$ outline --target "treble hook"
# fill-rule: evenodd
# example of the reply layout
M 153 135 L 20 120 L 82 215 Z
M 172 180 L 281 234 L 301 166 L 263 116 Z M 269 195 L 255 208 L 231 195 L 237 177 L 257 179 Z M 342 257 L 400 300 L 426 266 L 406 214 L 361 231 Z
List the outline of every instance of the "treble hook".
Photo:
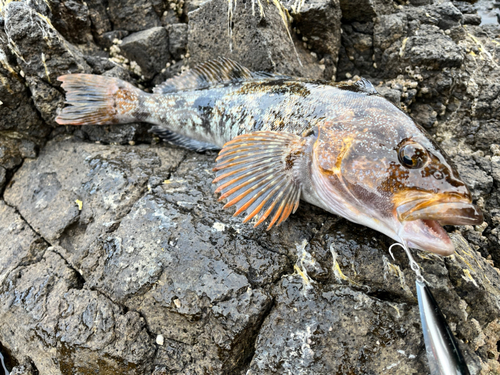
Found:
M 395 258 L 392 252 L 392 248 L 395 246 L 399 246 L 404 249 L 409 260 L 410 266 L 416 275 L 416 279 L 422 283 L 427 283 L 420 271 L 420 268 L 418 264 L 414 259 L 409 249 L 406 244 L 406 243 L 402 242 L 404 243 L 396 243 L 392 244 L 389 248 L 389 252 L 394 261 L 396 259 Z

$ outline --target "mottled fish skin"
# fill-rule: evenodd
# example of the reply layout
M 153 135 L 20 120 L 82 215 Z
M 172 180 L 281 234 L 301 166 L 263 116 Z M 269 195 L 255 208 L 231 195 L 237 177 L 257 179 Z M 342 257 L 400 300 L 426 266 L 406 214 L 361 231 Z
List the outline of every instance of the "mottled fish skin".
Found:
M 147 97 L 141 106 L 145 111 L 138 111 L 136 117 L 141 120 L 159 125 L 152 130 L 161 132 L 163 127 L 188 137 L 213 144 L 222 148 L 225 143 L 239 135 L 257 131 L 282 131 L 301 135 L 316 127 L 326 118 L 335 118 L 341 115 L 345 107 L 359 100 L 359 94 L 321 83 L 278 78 L 225 84 L 205 89 L 164 95 L 155 93 Z
M 411 118 L 387 100 L 379 96 L 368 81 L 363 80 L 350 84 L 336 84 L 253 72 L 227 59 L 208 62 L 156 88 L 154 94 L 148 94 L 120 80 L 86 75 L 67 75 L 59 78 L 67 92 L 67 101 L 71 106 L 65 108 L 56 120 L 62 124 L 98 124 L 146 121 L 156 125 L 151 131 L 192 149 L 222 149 L 216 166 L 218 191 L 228 202 L 225 207 L 235 205 L 238 214 L 246 211 L 245 221 L 255 218 L 258 225 L 269 217 L 271 221 L 268 229 L 284 220 L 297 209 L 299 198 L 356 223 L 368 226 L 412 247 L 447 255 L 453 253 L 454 247 L 449 237 L 440 224 L 478 224 L 482 222 L 482 213 L 472 202 L 470 192 L 445 154 Z

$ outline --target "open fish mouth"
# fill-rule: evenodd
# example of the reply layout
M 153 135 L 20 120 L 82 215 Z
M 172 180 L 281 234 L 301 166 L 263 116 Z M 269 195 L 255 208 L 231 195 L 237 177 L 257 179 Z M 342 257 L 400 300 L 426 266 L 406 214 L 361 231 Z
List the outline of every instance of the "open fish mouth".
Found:
M 443 255 L 451 255 L 454 251 L 454 246 L 446 231 L 443 229 L 442 225 L 480 225 L 483 221 L 483 216 L 481 211 L 477 206 L 473 205 L 469 199 L 456 195 L 433 195 L 428 193 L 424 195 L 419 193 L 416 197 L 414 193 L 413 199 L 402 202 L 396 209 L 398 218 L 402 225 L 398 235 L 403 240 L 411 247 Z

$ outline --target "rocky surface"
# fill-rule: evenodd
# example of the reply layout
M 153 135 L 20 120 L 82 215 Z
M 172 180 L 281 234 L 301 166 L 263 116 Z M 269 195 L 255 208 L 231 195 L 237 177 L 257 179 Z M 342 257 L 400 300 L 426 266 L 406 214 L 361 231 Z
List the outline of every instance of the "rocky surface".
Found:
M 412 0 L 407 3 L 389 0 L 361 1 L 314 0 L 301 2 L 227 2 L 223 0 L 49 1 L 0 1 L 0 252 L 0 348 L 13 374 L 331 374 L 419 374 L 428 372 L 414 285 L 415 277 L 403 252 L 394 251 L 395 261 L 388 252 L 391 241 L 377 232 L 350 223 L 305 203 L 281 226 L 268 232 L 250 227 L 222 209 L 212 191 L 214 153 L 199 154 L 163 144 L 149 134 L 147 123 L 94 127 L 60 127 L 53 121 L 65 98 L 56 77 L 63 74 L 81 72 L 119 77 L 147 89 L 205 59 L 226 55 L 255 70 L 267 70 L 313 78 L 347 80 L 359 75 L 370 79 L 381 93 L 415 118 L 452 157 L 486 216 L 483 226 L 448 228 L 458 251 L 448 259 L 420 252 L 414 253 L 462 349 L 472 374 L 500 374 L 498 345 L 500 338 L 500 35 L 499 25 L 479 26 L 473 6 L 460 1 Z

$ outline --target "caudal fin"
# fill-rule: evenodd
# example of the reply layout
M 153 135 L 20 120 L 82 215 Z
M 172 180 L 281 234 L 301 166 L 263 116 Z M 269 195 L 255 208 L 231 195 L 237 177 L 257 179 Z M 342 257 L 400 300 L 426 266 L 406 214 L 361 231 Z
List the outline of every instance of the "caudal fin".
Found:
M 116 78 L 87 74 L 71 74 L 58 77 L 58 80 L 62 82 L 62 86 L 66 91 L 66 104 L 70 105 L 65 107 L 57 117 L 56 122 L 62 125 L 100 125 L 132 122 L 136 120 L 134 114 L 139 103 L 139 97 L 143 92 L 129 83 Z

